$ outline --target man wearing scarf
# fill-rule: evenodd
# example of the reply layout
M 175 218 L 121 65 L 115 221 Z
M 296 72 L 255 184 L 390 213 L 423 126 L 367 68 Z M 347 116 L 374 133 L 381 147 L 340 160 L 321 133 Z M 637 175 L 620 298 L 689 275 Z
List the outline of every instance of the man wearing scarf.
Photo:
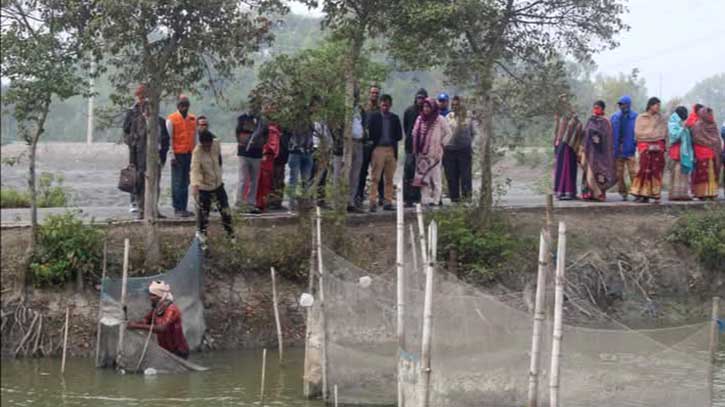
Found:
M 619 111 L 612 115 L 611 122 L 613 133 L 616 173 L 619 192 L 623 200 L 627 200 L 628 191 L 625 179 L 625 172 L 629 174 L 630 181 L 632 180 L 636 172 L 635 143 L 635 123 L 638 115 L 636 111 L 631 110 L 632 97 L 624 95 L 618 102 Z
M 660 112 L 660 99 L 653 97 L 648 100 L 646 112 L 638 116 L 635 125 L 635 135 L 640 159 L 638 172 L 631 185 L 631 193 L 636 197 L 635 201 L 645 203 L 652 199 L 659 201 L 661 195 L 663 171 L 665 166 L 665 156 L 667 129 L 667 124 Z
M 415 157 L 413 153 L 413 128 L 422 108 L 423 102 L 428 96 L 426 89 L 422 88 L 417 91 L 415 96 L 414 103 L 405 110 L 403 118 L 403 128 L 405 136 L 405 151 L 406 155 L 405 159 L 403 181 L 403 195 L 406 207 L 411 207 L 416 203 L 420 202 L 420 190 L 412 186 L 412 182 L 415 175 Z
M 561 103 L 568 112 L 562 116 L 557 112 L 555 118 L 556 124 L 554 145 L 555 149 L 556 163 L 554 178 L 554 192 L 558 200 L 569 200 L 576 199 L 577 161 L 577 152 L 581 143 L 582 131 L 582 124 L 575 112 L 564 96 L 560 98 Z
M 447 120 L 439 114 L 436 100 L 429 98 L 423 102 L 421 113 L 417 119 L 413 129 L 413 149 L 416 159 L 416 171 L 412 185 L 421 188 L 421 196 L 422 204 L 430 206 L 437 205 L 441 200 L 442 184 L 441 162 L 443 155 L 444 147 L 448 142 L 451 136 L 451 131 Z
M 688 114 L 687 108 L 680 105 L 670 117 L 668 124 L 668 131 L 670 147 L 669 152 L 669 156 L 671 160 L 671 173 L 669 193 L 669 199 L 672 201 L 684 201 L 691 200 L 689 193 L 689 175 L 692 171 L 694 163 L 692 140 L 690 130 L 685 124 Z
M 717 197 L 718 193 L 718 188 L 719 174 L 721 166 L 722 142 L 714 117 L 712 108 L 707 107 L 701 107 L 697 113 L 698 118 L 691 130 L 696 163 L 692 177 L 692 191 L 694 196 L 702 200 L 711 200 Z
M 582 181 L 582 199 L 601 201 L 606 201 L 606 191 L 616 183 L 612 136 L 612 127 L 609 121 L 605 116 L 605 104 L 602 100 L 594 103 L 593 112 L 584 129 L 584 141 L 582 163 L 584 170 Z
M 183 332 L 182 319 L 182 315 L 180 309 L 173 302 L 173 297 L 169 284 L 158 280 L 152 281 L 148 289 L 151 306 L 150 312 L 140 321 L 129 322 L 126 327 L 129 329 L 146 331 L 150 330 L 157 335 L 158 345 L 168 351 L 182 358 L 186 359 L 189 354 L 189 347 Z

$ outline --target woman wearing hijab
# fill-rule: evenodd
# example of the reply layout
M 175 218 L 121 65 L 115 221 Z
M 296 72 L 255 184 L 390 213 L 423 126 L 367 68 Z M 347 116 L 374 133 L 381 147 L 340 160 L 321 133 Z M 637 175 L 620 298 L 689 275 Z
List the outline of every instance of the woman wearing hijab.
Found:
M 722 143 L 714 117 L 712 109 L 708 107 L 703 107 L 698 110 L 697 114 L 698 118 L 691 130 L 695 160 L 696 162 L 692 176 L 692 192 L 695 197 L 702 200 L 711 200 L 718 196 L 718 182 L 721 163 Z
M 640 159 L 638 172 L 631 185 L 631 193 L 636 197 L 635 201 L 645 203 L 652 199 L 659 201 L 661 194 L 663 173 L 665 165 L 665 156 L 667 129 L 667 124 L 660 112 L 661 101 L 657 97 L 653 97 L 648 100 L 646 111 L 638 116 L 635 125 L 635 136 Z
M 605 103 L 601 101 L 596 101 L 593 107 L 593 112 L 584 129 L 582 164 L 584 171 L 582 179 L 582 199 L 597 201 L 606 201 L 606 191 L 616 183 L 612 129 L 611 122 L 605 117 Z
M 577 193 L 577 152 L 581 144 L 582 132 L 582 124 L 571 105 L 562 97 L 561 102 L 566 105 L 568 112 L 562 116 L 558 113 L 556 115 L 555 138 L 554 143 L 556 160 L 556 164 L 554 178 L 554 192 L 558 200 L 569 200 L 576 199 Z
M 413 130 L 413 152 L 416 158 L 416 165 L 413 186 L 421 188 L 421 200 L 423 204 L 431 206 L 439 203 L 441 199 L 442 185 L 441 161 L 443 156 L 444 148 L 451 136 L 451 131 L 447 120 L 439 114 L 436 101 L 432 98 L 427 98 L 423 103 L 420 114 L 416 120 Z
M 671 160 L 671 173 L 669 193 L 669 199 L 672 201 L 684 201 L 691 200 L 689 193 L 689 175 L 692 171 L 694 163 L 692 141 L 690 129 L 684 125 L 688 115 L 687 107 L 679 106 L 670 117 L 668 124 L 669 144 L 670 142 L 669 156 Z

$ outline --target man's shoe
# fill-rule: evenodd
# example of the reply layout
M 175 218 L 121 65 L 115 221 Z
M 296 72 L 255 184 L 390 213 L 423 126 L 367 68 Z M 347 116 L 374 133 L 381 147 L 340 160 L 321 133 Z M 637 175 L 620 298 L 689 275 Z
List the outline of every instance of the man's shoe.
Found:
M 383 206 L 383 210 L 388 211 L 395 211 L 395 207 L 391 204 L 386 204 Z
M 136 213 L 140 210 L 139 209 L 136 204 L 131 204 L 129 208 L 129 212 L 132 213 Z
M 248 211 L 248 214 L 261 214 L 263 211 L 261 209 L 254 207 Z
M 181 218 L 186 218 L 194 216 L 192 215 L 194 214 L 186 210 L 175 210 L 175 216 Z
M 378 212 L 377 211 L 377 205 L 373 204 L 370 207 L 369 211 L 372 213 Z
M 347 212 L 350 213 L 358 213 L 356 214 L 364 213 L 364 210 L 361 208 L 357 206 L 347 206 Z
M 161 212 L 157 213 L 157 219 L 167 219 L 167 217 L 161 213 L 159 213 Z
M 404 205 L 405 208 L 411 208 L 415 206 L 414 203 L 410 202 L 405 202 Z

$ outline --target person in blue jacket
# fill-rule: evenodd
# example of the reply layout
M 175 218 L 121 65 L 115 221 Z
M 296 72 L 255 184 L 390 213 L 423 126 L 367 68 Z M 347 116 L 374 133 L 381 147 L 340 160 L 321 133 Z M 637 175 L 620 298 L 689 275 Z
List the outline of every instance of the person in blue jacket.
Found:
M 625 95 L 618 100 L 619 111 L 612 115 L 611 121 L 613 136 L 616 172 L 616 178 L 618 186 L 618 190 L 623 200 L 627 200 L 629 193 L 628 186 L 625 180 L 625 171 L 628 173 L 630 181 L 634 178 L 637 172 L 637 167 L 635 154 L 636 146 L 634 130 L 638 113 L 631 109 L 632 98 Z

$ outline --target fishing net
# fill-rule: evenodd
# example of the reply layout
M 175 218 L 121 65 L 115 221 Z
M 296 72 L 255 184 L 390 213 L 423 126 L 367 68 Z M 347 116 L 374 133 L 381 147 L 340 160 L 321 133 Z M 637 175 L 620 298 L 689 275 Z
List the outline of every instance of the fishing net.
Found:
M 148 367 L 158 372 L 166 372 L 170 373 L 204 369 L 168 352 L 156 344 L 155 334 L 147 341 L 148 331 L 136 331 L 126 330 L 122 347 L 122 357 L 117 359 L 119 340 L 119 328 L 124 316 L 120 302 L 122 283 L 121 278 L 105 278 L 102 283 L 101 296 L 100 333 L 99 356 L 97 362 L 97 367 L 117 367 L 130 372 L 144 372 Z M 201 263 L 203 258 L 198 240 L 194 239 L 181 261 L 169 272 L 151 276 L 127 278 L 127 317 L 129 321 L 142 320 L 150 310 L 148 295 L 149 284 L 154 280 L 162 280 L 170 285 L 174 298 L 174 302 L 179 308 L 182 314 L 182 324 L 185 337 L 190 348 L 197 349 L 201 344 L 206 327 L 203 312 L 203 305 L 200 298 L 202 283 Z M 143 348 L 147 347 L 145 354 Z
M 350 263 L 327 248 L 323 248 L 324 292 L 324 335 L 321 320 L 322 309 L 316 301 L 311 314 L 311 339 L 317 356 L 306 367 L 306 379 L 320 385 L 323 341 L 327 344 L 326 365 L 328 390 L 337 385 L 340 404 L 422 406 L 426 377 L 421 364 L 425 275 L 418 242 L 405 239 L 405 337 L 399 347 L 397 335 L 396 270 L 374 275 Z M 672 328 L 633 330 L 573 298 L 566 298 L 560 369 L 559 405 L 564 406 L 607 405 L 626 406 L 706 406 L 709 401 L 707 376 L 709 369 L 706 322 Z M 532 294 L 525 292 L 502 295 L 491 295 L 458 279 L 450 273 L 436 272 L 434 277 L 430 386 L 428 392 L 429 406 L 519 406 L 527 404 L 533 323 Z M 548 406 L 553 323 L 548 317 L 543 322 L 538 374 L 538 406 Z

